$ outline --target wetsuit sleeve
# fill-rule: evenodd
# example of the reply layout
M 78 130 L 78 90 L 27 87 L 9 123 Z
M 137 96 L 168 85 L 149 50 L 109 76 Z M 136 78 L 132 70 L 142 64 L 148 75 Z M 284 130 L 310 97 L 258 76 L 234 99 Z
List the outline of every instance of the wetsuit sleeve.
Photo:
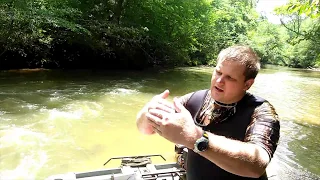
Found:
M 182 105 L 186 107 L 186 105 L 188 101 L 193 93 L 194 92 L 190 93 L 189 93 L 179 97 L 179 101 L 180 101 Z
M 264 102 L 264 103 L 256 108 L 252 116 L 252 120 L 246 131 L 246 135 L 244 141 L 247 142 L 259 145 L 260 146 L 266 150 L 269 155 L 270 159 L 272 158 L 275 151 L 277 147 L 280 135 L 280 124 L 278 116 L 273 106 L 268 102 Z

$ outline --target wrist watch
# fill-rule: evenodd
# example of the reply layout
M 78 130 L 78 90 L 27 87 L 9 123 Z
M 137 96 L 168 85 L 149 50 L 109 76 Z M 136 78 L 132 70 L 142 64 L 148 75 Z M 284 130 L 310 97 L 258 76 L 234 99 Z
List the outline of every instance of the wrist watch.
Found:
M 202 137 L 201 137 L 198 139 L 196 141 L 194 145 L 194 147 L 193 151 L 196 153 L 204 152 L 204 151 L 208 149 L 209 145 L 209 139 L 208 135 L 206 131 L 203 131 L 203 133 Z

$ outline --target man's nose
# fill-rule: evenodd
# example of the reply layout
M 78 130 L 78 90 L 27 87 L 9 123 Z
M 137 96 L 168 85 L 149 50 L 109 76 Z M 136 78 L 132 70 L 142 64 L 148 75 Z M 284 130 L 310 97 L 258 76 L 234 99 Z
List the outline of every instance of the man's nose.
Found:
M 221 76 L 219 76 L 216 81 L 219 83 L 223 83 L 224 82 L 224 78 Z

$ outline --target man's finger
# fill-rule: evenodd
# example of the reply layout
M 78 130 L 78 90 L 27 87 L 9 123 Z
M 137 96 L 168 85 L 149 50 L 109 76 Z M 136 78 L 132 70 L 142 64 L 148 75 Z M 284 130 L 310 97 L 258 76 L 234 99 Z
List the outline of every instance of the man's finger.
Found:
M 168 113 L 174 113 L 175 111 L 173 104 L 170 105 L 167 101 L 165 104 L 159 103 L 151 103 L 148 107 L 148 111 L 151 109 L 157 109 L 162 110 Z
M 152 127 L 153 129 L 157 128 L 155 129 L 160 129 L 160 126 L 152 121 L 149 121 L 149 123 Z
M 168 113 L 162 110 L 158 109 L 151 109 L 148 111 L 151 115 L 155 116 L 160 119 L 160 121 L 163 119 L 164 115 L 168 114 Z
M 160 125 L 162 120 L 162 118 L 161 120 L 162 116 L 161 118 L 149 112 L 150 113 L 146 113 L 146 116 L 148 120 L 149 120 L 151 124 L 155 124 Z
M 185 108 L 181 103 L 178 98 L 175 97 L 174 100 L 174 102 L 173 102 L 176 112 L 180 113 L 180 112 L 184 110 Z
M 166 99 L 169 95 L 170 94 L 169 90 L 165 90 L 165 91 L 160 94 L 159 93 L 160 98 Z
M 155 128 L 154 127 L 154 131 L 161 136 L 162 136 L 162 133 L 159 129 Z
M 165 99 L 160 99 L 159 98 L 158 103 L 161 104 L 167 108 L 165 108 L 163 109 L 170 113 L 174 113 L 175 112 L 175 108 L 173 104 L 173 103 L 170 102 Z

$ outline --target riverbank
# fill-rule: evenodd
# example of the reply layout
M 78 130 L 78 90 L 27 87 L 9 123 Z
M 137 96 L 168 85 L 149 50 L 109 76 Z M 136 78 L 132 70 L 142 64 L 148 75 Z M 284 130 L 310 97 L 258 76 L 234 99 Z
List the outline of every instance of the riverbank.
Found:
M 313 71 L 317 71 L 320 72 L 320 68 L 307 68 L 307 70 Z
M 119 69 L 76 69 L 62 69 L 64 68 L 59 69 L 55 69 L 37 68 L 24 68 L 20 69 L 14 69 L 0 70 L 0 72 L 6 72 L 21 73 L 25 73 L 40 72 L 56 70 L 61 71 L 61 70 L 70 71 L 119 71 Z M 140 70 L 140 71 L 159 70 L 177 68 L 184 68 L 188 67 L 197 68 L 213 68 L 216 66 L 212 65 L 201 65 L 197 66 L 187 66 L 167 67 L 159 67 L 161 66 L 145 68 L 144 70 Z M 281 66 L 273 65 L 271 65 L 267 64 L 269 65 L 264 65 L 262 69 L 266 69 L 264 68 L 271 69 L 277 69 L 282 68 L 280 69 L 286 68 L 302 70 L 313 71 L 320 72 L 320 68 L 319 67 L 301 68 L 293 68 Z M 128 69 L 124 69 L 122 70 L 127 70 L 131 71 Z M 132 69 L 132 71 L 137 71 L 133 69 Z

